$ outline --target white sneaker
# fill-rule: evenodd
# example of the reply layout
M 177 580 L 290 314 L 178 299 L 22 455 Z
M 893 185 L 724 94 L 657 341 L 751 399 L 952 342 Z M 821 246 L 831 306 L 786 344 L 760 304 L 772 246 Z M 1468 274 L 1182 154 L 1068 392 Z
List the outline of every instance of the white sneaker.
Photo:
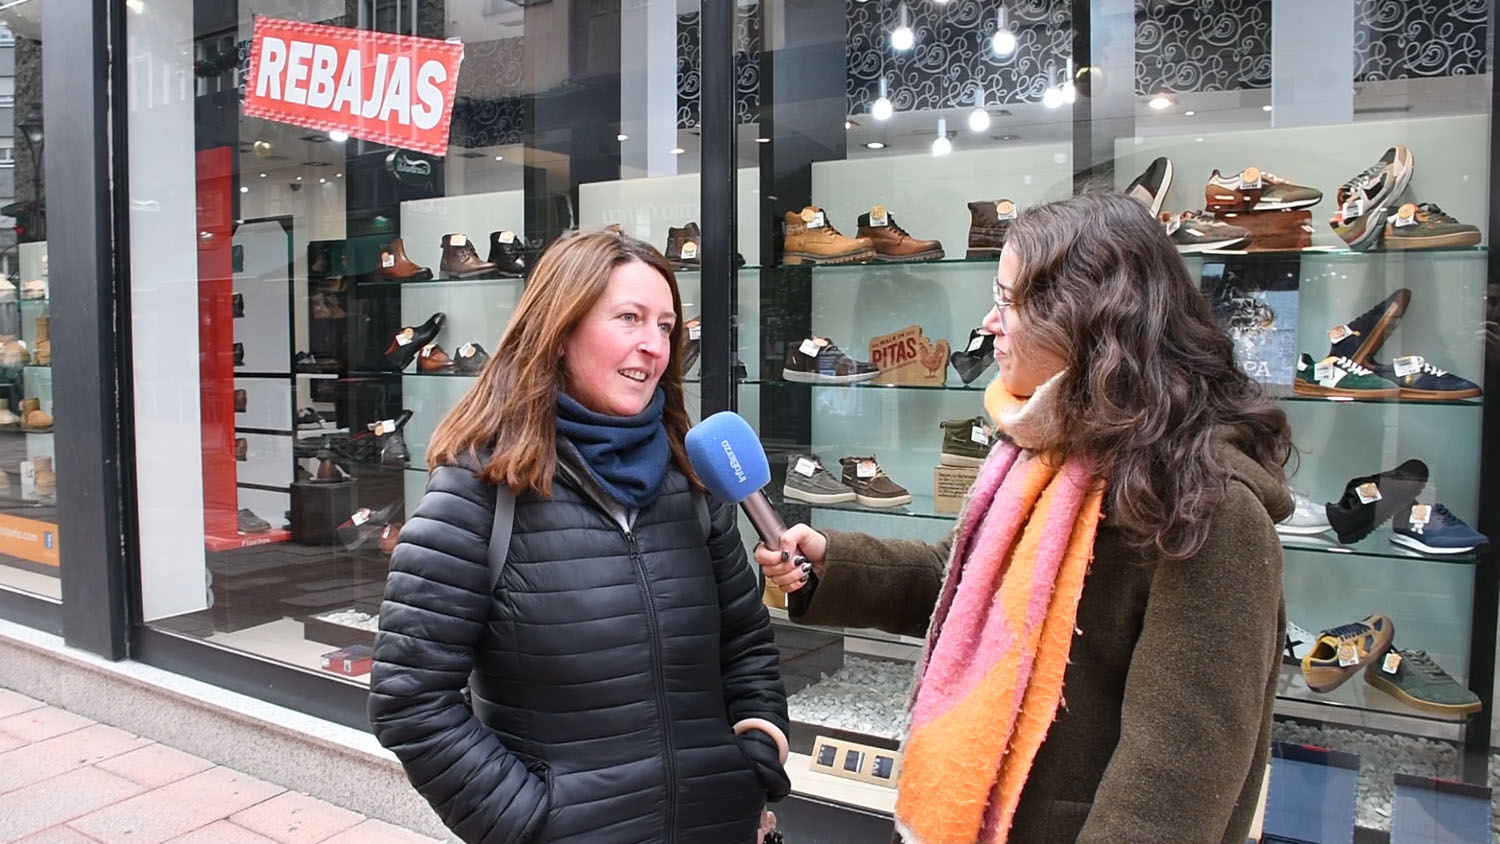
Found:
M 1285 630 L 1285 639 L 1282 662 L 1291 665 L 1300 665 L 1303 657 L 1316 644 L 1317 636 L 1297 625 L 1288 619 Z
M 1331 530 L 1331 526 L 1327 518 L 1325 505 L 1314 502 L 1309 496 L 1299 491 L 1291 490 L 1294 501 L 1294 511 L 1286 518 L 1275 526 L 1276 532 L 1286 535 L 1312 535 Z

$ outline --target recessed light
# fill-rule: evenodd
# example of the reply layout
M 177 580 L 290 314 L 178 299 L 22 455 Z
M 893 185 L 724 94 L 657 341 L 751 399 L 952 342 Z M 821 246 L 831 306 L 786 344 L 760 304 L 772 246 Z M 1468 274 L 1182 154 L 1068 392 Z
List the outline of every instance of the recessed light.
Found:
M 343 173 L 339 172 L 335 174 L 337 178 L 341 178 Z
M 267 178 L 267 174 L 263 172 L 259 173 L 259 178 Z
M 617 141 L 622 142 L 627 141 L 629 138 L 628 134 L 622 133 L 617 133 Z
M 1196 112 L 1193 110 L 1188 110 L 1184 112 L 1185 117 L 1186 116 L 1194 116 Z
M 846 131 L 851 130 L 855 125 L 850 121 L 846 120 L 844 123 L 844 127 Z
M 348 133 L 340 130 L 332 130 L 328 132 L 328 137 L 332 142 L 341 143 L 347 141 L 349 137 Z
M 503 156 L 501 155 L 497 155 L 493 157 L 495 161 L 501 161 L 503 160 Z
M 248 186 L 241 186 L 239 189 L 240 193 L 244 194 L 249 192 Z
M 1158 95 L 1153 97 L 1148 101 L 1147 105 L 1154 110 L 1163 110 L 1172 106 L 1173 102 L 1169 97 L 1162 95 Z
M 327 180 L 326 178 L 320 178 L 319 181 L 320 184 L 324 184 L 328 181 Z
M 875 150 L 883 149 L 887 146 L 882 142 L 876 141 L 866 142 L 864 146 L 868 149 Z
M 299 176 L 296 177 L 296 181 L 302 181 L 303 179 L 303 177 L 299 175 Z
M 680 147 L 675 147 L 669 150 L 668 149 L 669 154 L 677 155 L 681 155 L 685 153 L 685 149 Z
M 1272 105 L 1265 105 L 1261 107 L 1263 112 L 1270 112 L 1274 109 Z

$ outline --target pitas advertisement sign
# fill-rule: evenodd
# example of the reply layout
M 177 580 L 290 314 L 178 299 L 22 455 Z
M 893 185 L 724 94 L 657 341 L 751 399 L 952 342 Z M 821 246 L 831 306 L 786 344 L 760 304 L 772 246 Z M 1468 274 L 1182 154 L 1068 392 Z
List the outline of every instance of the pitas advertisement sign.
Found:
M 463 53 L 462 43 L 261 17 L 255 21 L 244 114 L 327 132 L 338 131 L 373 142 L 441 156 L 446 154 L 457 80 Z

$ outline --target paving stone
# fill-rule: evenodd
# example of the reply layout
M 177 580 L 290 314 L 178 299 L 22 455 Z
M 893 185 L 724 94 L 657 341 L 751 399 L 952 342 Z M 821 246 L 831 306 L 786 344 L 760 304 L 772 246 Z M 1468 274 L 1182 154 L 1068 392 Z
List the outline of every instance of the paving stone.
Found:
M 216 767 L 75 819 L 69 826 L 103 841 L 121 838 L 128 833 L 133 844 L 159 844 L 217 821 L 277 795 L 285 789 L 224 767 Z
M 201 758 L 158 743 L 152 743 L 135 750 L 98 762 L 96 766 L 149 788 L 157 788 L 180 780 L 213 767 L 213 763 Z
M 19 840 L 16 844 L 102 844 L 95 839 L 77 832 L 62 824 Z
M 362 815 L 300 793 L 286 792 L 231 816 L 229 820 L 238 825 L 285 844 L 315 844 L 355 826 L 365 819 Z
M 167 844 L 276 844 L 275 839 L 270 839 L 225 820 L 221 820 L 209 825 L 199 828 L 179 837 L 170 840 Z
M 67 771 L 93 764 L 147 745 L 149 741 L 110 726 L 94 723 L 87 727 L 40 741 L 33 742 L 0 754 L 0 794 L 54 777 Z
M 80 729 L 96 722 L 56 707 L 43 706 L 0 719 L 0 731 L 28 742 L 40 741 Z
M 102 808 L 111 806 L 141 792 L 141 786 L 107 772 L 90 767 L 83 767 L 8 793 L 3 798 L 4 811 L 0 811 L 0 841 L 9 841 L 35 834 Z
M 0 718 L 6 718 L 33 709 L 39 708 L 45 705 L 44 703 L 21 694 L 7 689 L 0 688 Z
M 426 837 L 388 823 L 374 819 L 369 819 L 346 831 L 326 840 L 323 844 L 446 844 L 442 840 Z

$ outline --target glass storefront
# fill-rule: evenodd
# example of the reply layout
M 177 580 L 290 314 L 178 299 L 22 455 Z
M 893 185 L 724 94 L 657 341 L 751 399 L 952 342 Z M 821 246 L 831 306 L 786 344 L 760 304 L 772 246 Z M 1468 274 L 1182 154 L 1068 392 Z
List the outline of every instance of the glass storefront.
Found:
M 62 600 L 58 527 L 51 346 L 51 306 L 46 217 L 48 191 L 44 171 L 48 137 L 42 98 L 42 32 L 36 9 L 0 10 L 0 587 L 55 601 Z
M 1484 388 L 1500 353 L 1489 252 L 1492 9 L 1458 0 L 1353 3 L 995 0 L 736 1 L 729 27 L 696 0 L 238 3 L 127 2 L 123 91 L 129 320 L 117 342 L 129 373 L 140 628 L 200 648 L 206 664 L 229 651 L 361 696 L 390 552 L 426 481 L 428 437 L 495 348 L 539 252 L 575 232 L 611 227 L 656 245 L 675 263 L 689 329 L 688 402 L 694 417 L 733 408 L 759 431 L 773 467 L 770 495 L 787 522 L 935 541 L 948 534 L 989 439 L 981 397 L 995 370 L 982 320 L 1009 222 L 1028 207 L 1102 186 L 1127 191 L 1152 209 L 1234 338 L 1241 364 L 1281 402 L 1295 427 L 1297 516 L 1280 526 L 1289 624 L 1277 704 L 1280 762 L 1334 785 L 1359 828 L 1389 830 L 1415 775 L 1486 783 L 1495 614 L 1490 552 L 1471 532 L 1497 526 Z M 47 263 L 39 158 L 44 148 L 36 30 L 15 30 L 13 45 L 0 36 L 0 199 L 17 235 L 0 253 L 0 587 L 58 598 Z M 918 639 L 793 624 L 775 587 L 764 595 L 781 648 L 792 720 L 796 792 L 888 814 Z M 1305 658 L 1374 616 L 1424 684 L 1406 683 L 1384 659 L 1329 687 Z M 704 236 L 733 244 L 733 270 L 704 272 Z M 708 64 L 723 70 L 727 42 L 731 91 L 712 87 Z M 729 333 L 727 352 L 710 352 L 702 331 Z M 4 119 L 5 67 L 14 67 L 11 119 Z M 1383 516 L 1372 530 L 1358 514 L 1379 499 Z

